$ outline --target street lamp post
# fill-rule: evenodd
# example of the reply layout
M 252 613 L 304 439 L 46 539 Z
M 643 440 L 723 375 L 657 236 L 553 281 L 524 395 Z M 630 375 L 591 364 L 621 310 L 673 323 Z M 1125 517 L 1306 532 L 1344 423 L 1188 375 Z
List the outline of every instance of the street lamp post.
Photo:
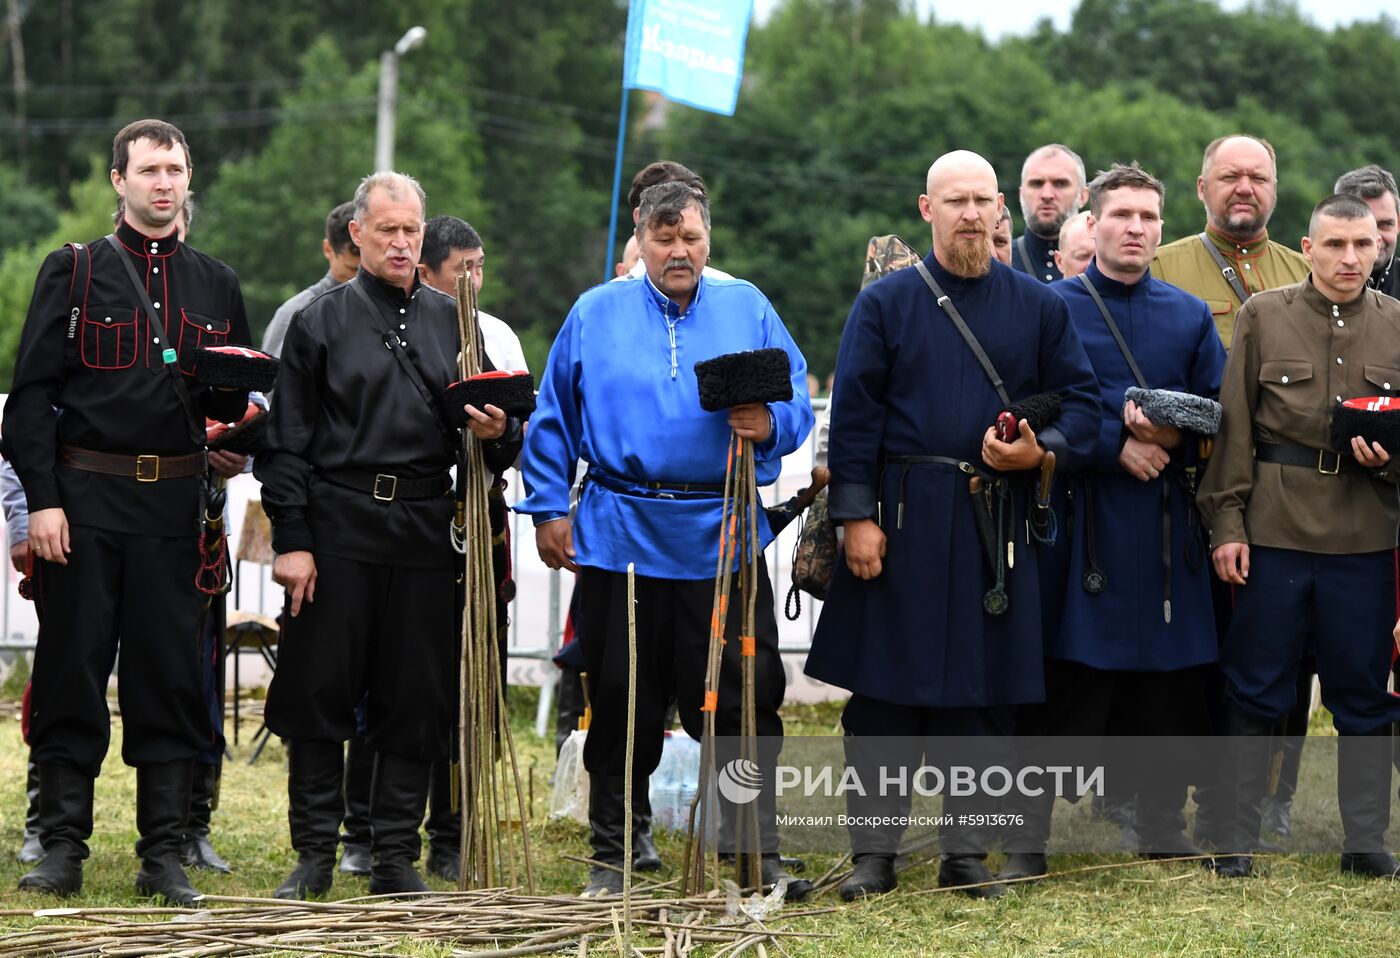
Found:
M 391 49 L 383 52 L 380 63 L 375 154 L 375 171 L 389 170 L 393 167 L 396 122 L 396 114 L 399 58 L 422 44 L 428 32 L 421 26 L 412 26 Z

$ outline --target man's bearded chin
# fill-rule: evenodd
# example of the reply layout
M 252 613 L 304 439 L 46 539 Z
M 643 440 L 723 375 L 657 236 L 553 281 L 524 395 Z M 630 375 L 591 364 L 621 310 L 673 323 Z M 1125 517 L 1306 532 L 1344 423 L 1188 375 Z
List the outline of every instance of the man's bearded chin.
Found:
M 1222 229 L 1228 236 L 1249 239 L 1257 236 L 1265 230 L 1272 211 L 1257 210 L 1251 214 L 1242 214 L 1226 215 Z
M 955 236 L 945 251 L 949 261 L 943 264 L 952 274 L 966 278 L 976 278 L 987 274 L 991 267 L 992 254 L 989 234 L 984 231 L 980 236 L 969 239 Z
M 1061 212 L 1051 221 L 1043 222 L 1038 219 L 1034 207 L 1028 208 L 1023 202 L 1022 206 L 1023 218 L 1031 232 L 1042 239 L 1051 240 L 1057 240 L 1062 227 L 1069 217 L 1067 213 Z

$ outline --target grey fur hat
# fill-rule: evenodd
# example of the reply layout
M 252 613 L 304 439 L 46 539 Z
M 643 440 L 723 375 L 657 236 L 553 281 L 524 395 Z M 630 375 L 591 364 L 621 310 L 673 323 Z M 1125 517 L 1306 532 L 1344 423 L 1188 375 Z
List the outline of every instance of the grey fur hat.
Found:
M 1124 402 L 1133 401 L 1154 424 L 1172 426 L 1191 431 L 1203 436 L 1213 436 L 1219 432 L 1223 406 L 1217 401 L 1185 392 L 1160 389 L 1145 389 L 1131 386 L 1126 392 Z

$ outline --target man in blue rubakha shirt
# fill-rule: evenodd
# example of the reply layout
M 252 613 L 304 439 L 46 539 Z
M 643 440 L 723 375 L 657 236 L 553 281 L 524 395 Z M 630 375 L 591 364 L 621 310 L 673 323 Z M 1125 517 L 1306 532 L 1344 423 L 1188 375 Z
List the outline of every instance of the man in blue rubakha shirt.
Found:
M 673 691 L 683 725 L 694 738 L 701 737 L 704 678 L 730 430 L 753 440 L 760 486 L 777 479 L 781 458 L 801 446 L 814 422 L 805 384 L 807 365 L 768 300 L 749 282 L 701 276 L 709 251 L 709 215 L 706 198 L 682 183 L 667 182 L 643 192 L 636 231 L 647 276 L 639 282 L 602 284 L 579 297 L 552 347 L 525 446 L 522 469 L 529 495 L 515 508 L 534 517 L 538 550 L 547 566 L 577 571 L 580 598 L 576 622 L 585 657 L 593 716 L 583 761 L 590 774 L 590 827 L 595 860 L 621 868 L 624 848 L 623 788 L 628 670 L 627 565 L 636 564 L 637 700 L 634 751 L 634 791 L 642 790 L 661 757 L 663 715 Z M 787 402 L 733 407 L 726 415 L 701 410 L 694 369 L 695 363 L 734 351 L 779 347 L 789 353 L 794 397 Z M 757 601 L 757 733 L 770 744 L 783 734 L 778 712 L 785 688 L 770 581 L 762 568 Z M 720 736 L 739 734 L 739 643 L 725 647 L 715 729 Z M 782 880 L 772 788 L 760 798 L 764 884 Z M 593 896 L 621 892 L 621 872 L 594 866 L 584 895 Z M 579 459 L 589 463 L 575 521 L 568 518 L 570 489 Z M 787 897 L 805 896 L 811 883 L 793 880 Z

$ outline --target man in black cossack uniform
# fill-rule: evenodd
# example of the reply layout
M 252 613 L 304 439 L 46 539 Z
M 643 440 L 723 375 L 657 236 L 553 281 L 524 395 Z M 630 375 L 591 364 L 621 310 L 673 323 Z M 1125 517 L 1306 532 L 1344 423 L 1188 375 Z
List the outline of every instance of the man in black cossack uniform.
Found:
M 372 838 L 371 894 L 426 890 L 416 870 L 431 762 L 449 760 L 457 712 L 457 637 L 460 623 L 453 591 L 460 563 L 449 536 L 453 513 L 449 473 L 461 444 L 448 427 L 445 388 L 456 379 L 459 338 L 454 298 L 421 283 L 416 268 L 421 253 L 425 204 L 422 190 L 410 176 L 383 171 L 365 178 L 356 193 L 351 235 L 361 252 L 361 266 L 354 279 L 319 296 L 293 317 L 284 342 L 266 448 L 254 463 L 273 530 L 274 578 L 288 590 L 279 657 L 265 712 L 268 728 L 289 741 L 289 826 L 299 863 L 274 894 L 285 899 L 324 894 L 331 887 L 342 807 L 343 743 L 356 732 L 355 705 L 367 700 L 366 742 L 376 755 L 370 803 Z M 521 423 L 489 404 L 483 412 L 467 406 L 472 432 L 484 441 L 487 468 L 502 472 L 520 452 Z
M 189 810 L 193 759 L 215 736 L 202 685 L 201 626 L 209 598 L 195 583 L 201 567 L 201 498 L 208 460 L 202 442 L 204 419 L 237 420 L 246 408 L 247 391 L 212 389 L 195 383 L 198 348 L 249 341 L 248 324 L 237 277 L 228 266 L 178 241 L 177 228 L 192 172 L 184 134 L 166 122 L 142 119 L 123 128 L 115 137 L 111 180 L 126 209 L 112 239 L 55 250 L 41 266 L 23 331 L 11 394 L 5 408 L 4 443 L 29 499 L 31 544 L 44 569 L 45 607 L 34 661 L 30 740 L 40 779 L 40 828 L 46 859 L 19 881 L 22 889 L 66 895 L 79 891 L 93 823 L 93 786 L 111 739 L 106 687 L 121 640 L 118 697 L 123 720 L 123 760 L 137 771 L 138 892 L 189 905 L 197 895 L 180 865 L 180 843 Z

